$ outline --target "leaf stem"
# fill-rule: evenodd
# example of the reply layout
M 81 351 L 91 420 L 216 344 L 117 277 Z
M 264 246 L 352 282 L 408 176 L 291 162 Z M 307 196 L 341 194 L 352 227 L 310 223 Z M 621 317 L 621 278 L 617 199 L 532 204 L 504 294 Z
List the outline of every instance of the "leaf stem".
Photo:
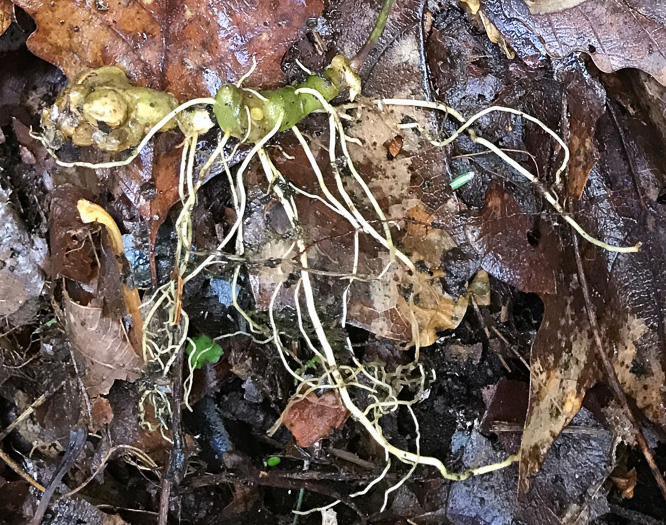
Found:
M 395 0 L 383 0 L 382 8 L 376 19 L 375 25 L 370 35 L 365 43 L 351 62 L 352 68 L 357 72 L 362 67 L 370 52 L 377 43 L 382 35 L 386 25 L 391 8 Z

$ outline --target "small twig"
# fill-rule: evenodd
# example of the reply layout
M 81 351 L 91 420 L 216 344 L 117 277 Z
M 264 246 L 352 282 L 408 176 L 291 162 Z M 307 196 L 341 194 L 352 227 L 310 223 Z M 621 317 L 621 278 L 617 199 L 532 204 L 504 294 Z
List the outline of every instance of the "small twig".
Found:
M 38 407 L 52 395 L 63 387 L 65 380 L 56 387 L 43 394 L 39 397 L 10 424 L 0 433 L 0 441 L 4 440 L 17 426 L 34 412 L 34 409 Z
M 168 518 L 170 497 L 173 485 L 179 485 L 184 476 L 186 454 L 184 437 L 182 427 L 181 408 L 183 388 L 183 371 L 184 351 L 181 345 L 178 351 L 178 356 L 174 362 L 172 388 L 172 430 L 173 446 L 170 455 L 170 460 L 165 475 L 162 479 L 161 483 L 159 525 L 166 525 Z
M 604 348 L 596 318 L 596 312 L 591 300 L 579 248 L 577 235 L 572 236 L 578 275 L 589 321 L 598 353 L 602 363 L 607 381 L 616 399 L 623 409 L 633 428 L 639 447 L 664 498 L 666 501 L 666 483 L 655 461 L 654 456 L 645 438 L 639 422 L 628 402 L 627 396 L 619 381 L 610 358 Z
M 9 456 L 2 450 L 0 448 L 0 459 L 6 463 L 14 472 L 29 483 L 43 493 L 47 489 L 43 486 L 35 480 L 18 464 Z
M 44 492 L 30 525 L 40 525 L 53 495 L 64 476 L 71 468 L 83 449 L 85 445 L 87 437 L 87 429 L 82 428 L 70 432 L 69 444 L 67 449 L 47 488 Z
M 99 465 L 84 482 L 74 489 L 64 494 L 64 497 L 70 497 L 84 488 L 99 474 L 116 451 L 122 450 L 130 452 L 138 458 L 150 469 L 157 469 L 157 464 L 145 452 L 135 447 L 128 445 L 117 445 L 108 451 Z

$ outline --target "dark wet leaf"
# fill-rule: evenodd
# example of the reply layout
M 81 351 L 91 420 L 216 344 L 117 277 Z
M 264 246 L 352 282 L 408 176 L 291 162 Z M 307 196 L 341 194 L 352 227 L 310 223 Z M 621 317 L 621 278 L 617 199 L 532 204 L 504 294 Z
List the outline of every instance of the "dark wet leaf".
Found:
M 563 103 L 567 109 L 563 113 L 563 136 L 566 141 L 570 151 L 571 157 L 567 174 L 566 191 L 569 196 L 580 199 L 590 172 L 598 159 L 599 153 L 594 140 L 596 128 L 596 123 L 605 110 L 606 95 L 604 89 L 598 81 L 590 77 L 585 70 L 583 65 L 577 60 L 570 60 L 564 70 L 559 73 L 559 80 L 563 83 L 564 95 Z
M 666 9 L 662 3 L 649 0 L 620 0 L 616 1 L 588 0 L 581 2 L 562 1 L 528 2 L 529 6 L 522 0 L 486 0 L 482 2 L 482 10 L 505 37 L 519 56 L 529 57 L 543 49 L 552 57 L 563 58 L 575 52 L 584 52 L 590 55 L 599 69 L 605 72 L 612 72 L 625 68 L 637 68 L 649 73 L 661 83 L 666 85 Z
M 19 217 L 7 191 L 0 188 L 0 317 L 15 313 L 28 301 L 40 295 L 45 282 L 42 270 L 42 266 L 46 253 L 46 245 L 43 239 L 36 236 L 30 236 Z
M 29 39 L 29 48 L 37 55 L 59 66 L 70 79 L 85 69 L 114 64 L 121 66 L 135 82 L 171 92 L 181 100 L 214 94 L 220 85 L 236 80 L 250 69 L 253 55 L 258 59 L 257 71 L 247 82 L 254 86 L 274 86 L 282 83 L 281 60 L 288 47 L 303 34 L 306 19 L 320 15 L 323 5 L 322 0 L 261 2 L 250 3 L 239 0 L 200 0 L 183 6 L 161 1 L 100 2 L 85 4 L 64 0 L 47 3 L 34 0 L 16 0 L 16 4 L 26 10 L 37 22 L 37 30 Z
M 533 482 L 533 489 L 526 498 L 517 498 L 515 491 L 516 469 L 512 467 L 487 475 L 474 477 L 462 482 L 452 484 L 446 504 L 446 514 L 451 523 L 479 524 L 484 523 L 510 524 L 518 522 L 543 525 L 559 525 L 563 523 L 589 523 L 609 511 L 605 495 L 600 488 L 613 469 L 615 462 L 613 455 L 613 435 L 584 408 L 576 417 L 569 432 L 562 434 L 553 444 L 553 454 L 548 457 Z M 490 463 L 503 459 L 505 452 L 496 450 L 498 446 L 474 430 L 470 435 L 459 431 L 453 440 L 464 449 L 458 451 L 466 464 Z M 520 429 L 496 430 L 503 442 L 509 436 L 516 438 Z
M 81 283 L 90 284 L 98 275 L 99 263 L 95 252 L 96 248 L 91 233 L 93 227 L 85 225 L 81 222 L 77 207 L 78 200 L 90 196 L 79 188 L 68 185 L 62 185 L 54 192 L 49 215 L 50 229 L 50 236 L 49 243 L 51 255 L 51 269 L 54 275 L 58 275 Z
M 599 167 L 592 170 L 582 202 L 594 204 L 585 215 L 585 226 L 614 244 L 630 244 L 638 240 L 644 243 L 638 254 L 618 254 L 604 251 L 583 242 L 581 246 L 582 262 L 599 323 L 604 350 L 611 354 L 616 374 L 624 390 L 650 420 L 666 429 L 666 395 L 660 387 L 666 378 L 666 359 L 663 314 L 666 308 L 665 276 L 666 216 L 656 202 L 657 194 L 654 189 L 664 177 L 654 146 L 642 137 L 647 129 L 635 119 L 618 119 L 619 130 L 607 114 L 600 121 L 596 140 L 601 152 Z M 520 489 L 527 490 L 528 476 L 538 468 L 553 440 L 577 412 L 588 389 L 599 381 L 605 381 L 598 364 L 571 245 L 567 244 L 558 257 L 557 294 L 541 295 L 545 305 L 544 319 L 532 349 L 531 365 L 534 378 L 531 383 L 530 404 L 523 440 Z M 619 153 L 628 128 L 636 138 L 628 145 L 630 159 Z
M 512 285 L 522 291 L 543 294 L 551 294 L 556 292 L 556 267 L 553 260 L 549 255 L 549 251 L 558 252 L 556 247 L 546 247 L 545 242 L 537 247 L 531 245 L 528 237 L 533 229 L 533 219 L 522 212 L 513 198 L 498 183 L 492 182 L 486 194 L 486 204 L 477 220 L 480 225 L 479 250 L 482 258 L 480 264 L 487 272 L 502 281 Z

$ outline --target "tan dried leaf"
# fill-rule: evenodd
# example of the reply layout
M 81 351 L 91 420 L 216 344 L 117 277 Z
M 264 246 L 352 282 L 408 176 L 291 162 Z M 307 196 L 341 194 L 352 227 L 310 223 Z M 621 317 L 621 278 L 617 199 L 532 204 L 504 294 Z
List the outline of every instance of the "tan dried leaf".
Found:
M 10 25 L 12 21 L 13 7 L 13 3 L 9 0 L 0 0 L 0 36 L 4 33 Z
M 83 381 L 90 398 L 95 398 L 108 393 L 115 380 L 132 381 L 137 379 L 144 363 L 136 354 L 120 321 L 104 316 L 101 308 L 90 306 L 83 306 L 75 302 L 66 296 L 64 300 L 65 306 L 65 322 L 69 337 L 76 355 L 84 360 L 86 367 Z
M 532 14 L 544 14 L 557 12 L 572 8 L 587 1 L 588 0 L 526 0 L 526 3 Z

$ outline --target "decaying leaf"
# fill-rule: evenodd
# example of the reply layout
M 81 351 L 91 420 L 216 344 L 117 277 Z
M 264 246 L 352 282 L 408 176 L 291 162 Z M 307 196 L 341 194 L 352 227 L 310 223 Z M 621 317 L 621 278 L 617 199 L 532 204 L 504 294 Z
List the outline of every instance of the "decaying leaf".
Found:
M 41 266 L 46 254 L 46 246 L 43 240 L 37 237 L 30 237 L 16 212 L 7 192 L 0 188 L 0 317 L 15 313 L 29 300 L 39 296 L 44 285 L 44 279 Z
M 530 244 L 528 236 L 533 226 L 533 220 L 522 212 L 510 194 L 506 192 L 499 183 L 492 183 L 486 193 L 486 204 L 476 222 L 480 224 L 478 250 L 482 258 L 480 264 L 483 269 L 498 279 L 514 286 L 522 291 L 543 294 L 551 294 L 557 292 L 556 279 L 556 267 L 545 246 L 535 247 Z M 557 251 L 557 247 L 548 247 Z
M 11 0 L 0 0 L 0 36 L 4 33 L 10 25 L 12 21 L 13 9 L 13 4 Z
M 83 378 L 84 385 L 91 399 L 108 393 L 115 380 L 130 381 L 137 379 L 144 363 L 136 354 L 120 321 L 103 315 L 102 308 L 93 306 L 81 306 L 66 295 L 64 308 L 65 314 L 65 322 L 70 341 L 76 354 L 84 360 L 86 368 Z
M 16 0 L 16 4 L 28 12 L 36 20 L 37 30 L 29 39 L 28 46 L 35 54 L 60 67 L 70 79 L 87 69 L 116 64 L 123 68 L 134 82 L 173 93 L 180 100 L 214 94 L 220 85 L 236 80 L 250 69 L 254 56 L 258 63 L 257 71 L 248 81 L 248 85 L 268 87 L 278 85 L 282 80 L 280 61 L 289 45 L 303 34 L 306 20 L 319 15 L 323 8 L 322 0 L 280 0 L 272 2 L 245 2 L 241 0 L 200 0 L 186 5 L 147 1 L 79 3 L 68 0 L 45 2 L 41 0 Z
M 598 81 L 592 78 L 585 72 L 581 63 L 576 60 L 571 60 L 559 76 L 563 84 L 565 100 L 567 111 L 563 113 L 563 135 L 568 144 L 571 156 L 567 173 L 567 194 L 572 197 L 581 198 L 589 174 L 599 157 L 599 153 L 594 138 L 596 127 L 596 122 L 605 110 L 606 95 L 604 89 Z
M 432 227 L 433 217 L 418 205 L 407 212 L 405 217 L 407 228 L 401 240 L 403 247 L 417 265 L 417 272 L 411 272 L 399 265 L 394 265 L 385 278 L 369 283 L 367 294 L 365 286 L 359 285 L 354 288 L 353 299 L 349 311 L 351 321 L 381 337 L 428 346 L 437 340 L 437 332 L 457 327 L 468 308 L 468 294 L 455 299 L 445 291 L 440 280 L 444 273 L 440 267 L 442 255 L 455 245 L 449 235 L 441 229 Z M 388 256 L 381 254 L 381 260 L 388 263 Z
M 655 177 L 664 177 L 656 159 L 640 146 L 632 144 L 637 157 L 631 160 L 615 156 L 625 133 L 618 134 L 611 118 L 606 114 L 600 119 L 597 141 L 605 143 L 598 166 L 592 171 L 581 202 L 593 202 L 586 224 L 617 244 L 635 239 L 645 242 L 640 252 L 633 254 L 617 254 L 604 251 L 585 243 L 581 244 L 581 258 L 597 317 L 604 351 L 611 355 L 617 376 L 623 389 L 650 420 L 666 429 L 666 357 L 663 318 L 666 296 L 663 285 L 666 273 L 664 249 L 666 234 L 666 217 L 650 203 L 643 209 L 635 192 L 642 196 L 644 202 L 654 203 L 658 194 L 649 188 L 655 188 Z M 557 294 L 541 295 L 545 305 L 544 319 L 532 349 L 531 364 L 534 376 L 530 386 L 530 403 L 521 454 L 519 489 L 526 491 L 529 485 L 528 476 L 537 470 L 553 441 L 578 410 L 588 389 L 599 381 L 606 381 L 601 372 L 577 272 L 573 251 L 570 245 L 559 254 Z M 635 121 L 621 120 L 618 125 L 641 129 Z M 631 164 L 643 166 L 640 173 Z
M 634 467 L 630 471 L 622 474 L 614 472 L 610 478 L 616 486 L 621 492 L 623 498 L 629 499 L 633 498 L 635 489 L 637 482 L 637 473 Z
M 284 411 L 282 417 L 282 422 L 291 431 L 299 446 L 308 447 L 328 436 L 332 430 L 342 428 L 349 415 L 337 392 L 329 390 L 318 396 L 313 392 L 306 396 L 290 403 Z
M 574 7 L 588 0 L 525 0 L 532 14 L 544 14 L 562 11 Z
M 661 3 L 641 0 L 587 0 L 582 2 L 532 1 L 526 5 L 525 0 L 503 0 L 492 2 L 486 0 L 482 6 L 483 12 L 505 37 L 518 54 L 531 55 L 533 51 L 532 46 L 542 46 L 549 55 L 558 58 L 563 58 L 574 52 L 584 52 L 590 55 L 599 69 L 605 72 L 612 72 L 625 68 L 636 68 L 645 71 L 662 83 L 666 85 L 666 11 Z M 524 32 L 530 33 L 537 38 L 528 38 Z
M 81 222 L 76 206 L 77 200 L 89 195 L 84 191 L 69 185 L 61 185 L 53 194 L 49 216 L 49 230 L 50 236 L 49 243 L 51 254 L 51 269 L 54 274 L 88 285 L 94 286 L 93 280 L 97 280 L 99 266 L 95 252 L 95 247 L 90 233 L 90 229 Z

